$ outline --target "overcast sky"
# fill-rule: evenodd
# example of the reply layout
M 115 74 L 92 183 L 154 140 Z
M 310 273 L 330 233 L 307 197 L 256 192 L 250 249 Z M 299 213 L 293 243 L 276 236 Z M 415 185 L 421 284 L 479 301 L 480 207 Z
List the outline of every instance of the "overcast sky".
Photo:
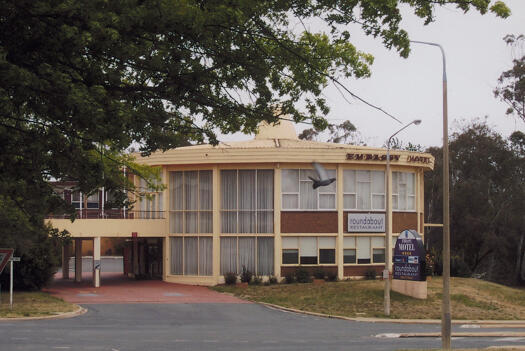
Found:
M 493 14 L 480 15 L 474 12 L 465 13 L 450 6 L 437 9 L 435 22 L 424 27 L 423 21 L 406 10 L 402 26 L 413 40 L 438 42 L 444 47 L 447 60 L 449 117 L 449 129 L 452 133 L 457 127 L 477 118 L 489 117 L 487 122 L 506 137 L 516 130 L 525 131 L 525 124 L 512 117 L 505 115 L 506 105 L 495 98 L 493 92 L 500 74 L 511 67 L 513 57 L 511 49 L 501 39 L 507 34 L 525 34 L 525 0 L 504 0 L 512 11 L 512 16 L 506 19 L 496 18 Z M 442 72 L 441 55 L 438 48 L 412 44 L 412 51 L 408 59 L 403 59 L 394 51 L 390 51 L 383 47 L 381 42 L 365 35 L 355 26 L 352 41 L 357 49 L 374 55 L 375 61 L 372 67 L 372 78 L 344 81 L 345 85 L 354 93 L 387 111 L 407 123 L 417 118 L 422 120 L 422 124 L 410 127 L 399 135 L 401 141 L 429 146 L 442 145 Z M 390 135 L 402 126 L 380 112 L 350 97 L 351 105 L 343 99 L 335 87 L 328 87 L 324 93 L 331 109 L 328 119 L 332 123 L 339 123 L 348 119 L 355 125 L 369 146 L 382 146 Z M 248 139 L 252 137 L 236 134 L 222 137 L 221 140 L 236 140 Z M 298 132 L 309 127 L 304 125 L 295 125 Z

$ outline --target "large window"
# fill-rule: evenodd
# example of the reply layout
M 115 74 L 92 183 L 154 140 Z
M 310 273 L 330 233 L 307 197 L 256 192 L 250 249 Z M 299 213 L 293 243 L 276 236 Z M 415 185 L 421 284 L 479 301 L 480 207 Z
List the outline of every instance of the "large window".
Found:
M 343 194 L 344 210 L 385 210 L 385 171 L 348 170 L 343 170 Z
M 282 194 L 282 210 L 334 210 L 336 207 L 336 183 L 334 180 L 330 185 L 312 189 L 313 182 L 309 177 L 316 179 L 318 176 L 314 170 L 302 169 L 283 169 L 281 173 L 282 177 L 282 184 L 281 188 Z M 330 169 L 326 171 L 329 178 L 336 178 L 336 171 Z
M 144 219 L 153 219 L 164 218 L 163 207 L 163 193 L 159 191 L 149 188 L 145 180 L 141 178 L 139 182 L 139 190 L 145 194 L 140 199 L 140 210 L 137 217 Z M 160 182 L 162 184 L 162 178 Z
M 273 233 L 274 183 L 273 170 L 221 170 L 221 233 Z
M 72 196 L 71 200 L 72 204 L 76 209 L 80 209 L 81 208 L 86 209 L 84 202 L 85 198 L 85 194 L 82 193 L 78 191 L 74 191 L 73 193 L 72 191 Z M 99 191 L 97 190 L 92 194 L 87 197 L 87 209 L 98 209 L 99 207 Z
M 170 233 L 212 233 L 213 229 L 212 212 L 213 205 L 212 202 L 213 195 L 212 182 L 212 170 L 203 170 L 201 171 L 182 171 L 170 172 Z
M 171 275 L 193 275 L 208 276 L 212 275 L 213 249 L 213 244 L 212 237 L 204 237 L 171 237 L 171 241 L 170 245 L 171 249 Z
M 399 172 L 392 172 L 392 206 L 393 210 L 404 211 L 415 211 L 415 173 Z
M 385 263 L 385 241 L 384 237 L 364 237 L 345 237 L 343 242 L 344 262 L 346 264 L 370 264 Z
M 282 237 L 282 264 L 334 264 L 336 263 L 335 255 L 336 237 L 317 237 Z
M 220 243 L 221 243 L 220 268 L 221 274 L 232 272 L 240 274 L 244 268 L 258 275 L 272 275 L 274 263 L 274 239 L 270 237 L 222 237 Z

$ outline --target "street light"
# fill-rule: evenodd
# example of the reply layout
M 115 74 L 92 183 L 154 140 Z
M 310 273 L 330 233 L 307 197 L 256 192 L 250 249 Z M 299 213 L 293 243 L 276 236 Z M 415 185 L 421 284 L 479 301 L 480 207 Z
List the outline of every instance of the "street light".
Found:
M 391 213 L 391 201 L 390 180 L 391 176 L 390 167 L 390 148 L 393 137 L 411 125 L 418 125 L 421 123 L 421 119 L 416 119 L 404 126 L 389 137 L 387 143 L 386 166 L 386 216 L 385 223 L 386 234 L 385 243 L 385 267 L 383 275 L 385 281 L 384 298 L 384 312 L 386 316 L 390 316 L 390 293 L 391 285 L 390 281 L 391 263 L 391 246 L 392 236 L 390 223 Z
M 439 47 L 442 55 L 442 61 L 443 77 L 442 81 L 443 89 L 443 254 L 443 284 L 442 317 L 442 349 L 447 350 L 451 350 L 451 318 L 450 295 L 450 246 L 449 195 L 449 160 L 448 137 L 448 111 L 447 88 L 446 62 L 444 48 L 439 44 L 431 42 L 419 41 L 410 41 L 413 43 Z

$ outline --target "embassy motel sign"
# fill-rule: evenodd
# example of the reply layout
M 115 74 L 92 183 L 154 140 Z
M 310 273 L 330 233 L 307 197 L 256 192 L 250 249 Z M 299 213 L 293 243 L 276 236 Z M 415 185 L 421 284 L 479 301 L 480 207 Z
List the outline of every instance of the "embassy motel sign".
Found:
M 386 154 L 368 153 L 346 153 L 346 160 L 353 160 L 374 161 L 386 161 Z M 423 156 L 407 155 L 407 162 L 418 163 L 428 164 L 432 161 L 430 157 Z M 390 155 L 390 161 L 399 161 L 401 155 Z

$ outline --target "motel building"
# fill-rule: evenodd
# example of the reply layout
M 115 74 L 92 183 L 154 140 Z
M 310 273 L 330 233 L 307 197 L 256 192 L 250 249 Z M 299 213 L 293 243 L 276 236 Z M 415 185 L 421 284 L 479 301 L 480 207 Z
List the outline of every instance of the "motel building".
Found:
M 226 272 L 241 273 L 244 267 L 257 275 L 283 277 L 301 267 L 313 272 L 320 269 L 341 279 L 363 277 L 367 271 L 374 270 L 380 275 L 385 265 L 385 201 L 391 201 L 392 248 L 398 234 L 405 229 L 413 229 L 424 235 L 424 172 L 433 169 L 434 159 L 430 154 L 395 150 L 391 151 L 391 199 L 386 199 L 385 192 L 386 149 L 301 140 L 297 136 L 293 123 L 288 120 L 275 125 L 261 124 L 254 140 L 182 147 L 138 158 L 137 162 L 161 168 L 162 181 L 167 189 L 136 200 L 133 209 L 117 209 L 103 208 L 109 196 L 101 191 L 86 197 L 71 190 L 74 184 L 61 183 L 58 190 L 79 209 L 79 218 L 72 222 L 68 219 L 50 219 L 53 226 L 70 231 L 76 250 L 64 249 L 63 272 L 65 278 L 69 277 L 69 256 L 75 256 L 75 280 L 81 281 L 83 244 L 91 247 L 92 267 L 100 267 L 100 261 L 106 250 L 100 246 L 109 238 L 119 238 L 124 243 L 123 256 L 124 274 L 133 277 L 156 277 L 168 282 L 204 285 L 222 284 Z M 313 189 L 310 177 L 317 178 L 311 162 L 318 161 L 336 181 L 329 185 Z M 94 269 L 93 279 L 95 287 L 101 285 L 99 273 Z M 145 184 L 136 178 L 134 183 L 141 188 Z

